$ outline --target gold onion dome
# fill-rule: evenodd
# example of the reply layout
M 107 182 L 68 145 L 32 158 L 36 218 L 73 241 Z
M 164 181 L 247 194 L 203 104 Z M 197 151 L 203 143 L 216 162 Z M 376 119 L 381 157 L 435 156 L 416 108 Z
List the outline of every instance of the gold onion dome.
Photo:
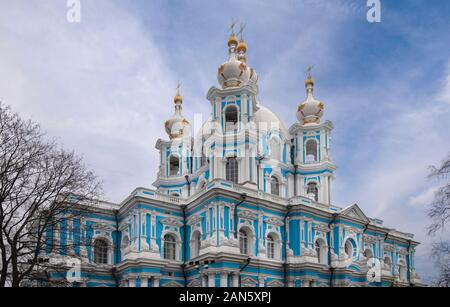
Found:
M 228 46 L 231 47 L 233 45 L 238 45 L 238 38 L 235 33 L 232 33 L 229 38 L 228 41 Z
M 182 103 L 183 101 L 183 97 L 179 94 L 177 94 L 174 98 L 174 103 Z
M 300 122 L 304 125 L 311 124 L 319 124 L 320 120 L 323 115 L 325 106 L 324 103 L 318 100 L 314 96 L 314 79 L 310 75 L 305 82 L 306 90 L 306 100 L 298 106 L 297 117 Z
M 242 40 L 238 43 L 237 50 L 239 52 L 241 52 L 246 53 L 248 48 L 246 42 Z
M 315 84 L 315 82 L 313 78 L 309 77 L 305 82 L 305 87 L 308 88 L 310 86 L 314 86 Z
M 165 122 L 165 129 L 170 138 L 171 139 L 175 139 L 184 136 L 189 135 L 190 124 L 188 120 L 182 116 L 182 104 L 183 98 L 180 92 L 180 83 L 177 89 L 177 92 L 174 98 L 175 108 L 175 112 L 173 117 Z

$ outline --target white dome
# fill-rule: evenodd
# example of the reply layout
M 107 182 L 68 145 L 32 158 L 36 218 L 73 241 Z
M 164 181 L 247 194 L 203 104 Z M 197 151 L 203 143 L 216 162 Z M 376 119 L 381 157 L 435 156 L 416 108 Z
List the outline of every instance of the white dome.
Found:
M 207 120 L 197 132 L 196 137 L 196 139 L 200 139 L 202 137 L 207 137 L 211 135 L 214 129 L 215 130 L 220 130 L 220 124 L 214 121 L 213 121 L 211 117 L 210 116 Z
M 290 138 L 289 132 L 284 125 L 277 115 L 267 108 L 261 105 L 258 105 L 259 109 L 255 114 L 255 121 L 260 130 L 270 131 L 272 128 L 276 128 L 280 130 L 280 131 L 284 136 L 285 138 L 289 140 Z
M 218 80 L 223 89 L 242 86 L 248 83 L 250 76 L 250 70 L 245 63 L 240 61 L 236 59 L 235 55 L 230 56 L 230 60 L 221 65 L 218 70 Z
M 320 101 L 315 98 L 313 93 L 314 91 L 314 82 L 311 78 L 306 81 L 307 97 L 305 101 L 298 107 L 297 116 L 298 120 L 303 124 L 316 124 L 320 123 L 320 120 L 323 115 L 324 111 L 324 104 Z
M 190 123 L 183 117 L 179 115 L 175 115 L 172 119 L 166 121 L 165 125 L 165 129 L 171 139 L 179 138 L 179 137 L 188 135 L 190 130 Z

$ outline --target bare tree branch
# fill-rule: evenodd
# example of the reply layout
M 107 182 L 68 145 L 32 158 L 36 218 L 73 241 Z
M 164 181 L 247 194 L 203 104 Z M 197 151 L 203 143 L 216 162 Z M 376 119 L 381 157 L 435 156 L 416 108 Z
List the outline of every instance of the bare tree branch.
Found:
M 38 125 L 30 121 L 24 121 L 16 114 L 12 113 L 10 109 L 0 102 L 0 254 L 0 288 L 9 285 L 19 287 L 24 280 L 31 280 L 35 277 L 41 277 L 49 276 L 49 271 L 63 270 L 67 268 L 43 263 L 41 255 L 48 244 L 47 232 L 51 229 L 52 237 L 61 235 L 54 231 L 60 226 L 62 222 L 82 216 L 87 211 L 86 200 L 95 201 L 100 193 L 100 183 L 93 173 L 86 168 L 81 159 L 72 152 L 68 152 L 58 147 L 54 140 L 48 140 Z M 52 249 L 55 254 L 63 254 L 63 250 L 74 248 L 67 245 L 59 244 L 53 240 Z

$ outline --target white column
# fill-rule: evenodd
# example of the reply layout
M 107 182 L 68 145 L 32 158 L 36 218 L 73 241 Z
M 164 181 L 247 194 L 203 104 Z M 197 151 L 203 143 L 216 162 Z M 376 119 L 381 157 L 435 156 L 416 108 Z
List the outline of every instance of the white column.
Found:
M 141 276 L 140 279 L 141 280 L 140 287 L 145 288 L 149 287 L 148 286 L 148 276 Z
M 207 287 L 208 285 L 208 276 L 205 274 L 201 276 L 202 287 Z
M 129 280 L 129 287 L 133 288 L 136 287 L 136 279 L 132 277 L 130 277 Z
M 213 273 L 208 273 L 208 287 L 215 287 L 215 275 L 217 274 Z
M 263 276 L 259 277 L 259 287 L 265 287 L 265 278 L 266 277 Z
M 236 272 L 232 274 L 232 287 L 239 287 L 239 274 L 240 273 Z
M 228 285 L 228 273 L 226 272 L 221 272 L 220 275 L 220 287 L 227 287 Z
M 153 280 L 153 287 L 159 287 L 160 285 L 160 278 L 158 277 L 154 277 Z

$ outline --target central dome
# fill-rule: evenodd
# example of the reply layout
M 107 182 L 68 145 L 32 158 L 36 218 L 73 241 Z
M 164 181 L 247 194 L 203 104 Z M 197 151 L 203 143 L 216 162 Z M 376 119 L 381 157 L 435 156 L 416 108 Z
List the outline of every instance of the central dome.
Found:
M 249 84 L 254 86 L 257 85 L 258 77 L 254 69 L 251 68 L 247 65 L 246 60 L 247 45 L 243 39 L 239 41 L 233 32 L 228 41 L 229 58 L 226 62 L 219 66 L 217 75 L 219 84 L 221 85 L 222 89 L 235 88 L 241 87 Z
M 245 63 L 238 60 L 235 55 L 232 55 L 229 60 L 220 66 L 218 70 L 218 80 L 223 89 L 235 87 L 239 87 L 249 82 L 250 76 L 250 70 Z

